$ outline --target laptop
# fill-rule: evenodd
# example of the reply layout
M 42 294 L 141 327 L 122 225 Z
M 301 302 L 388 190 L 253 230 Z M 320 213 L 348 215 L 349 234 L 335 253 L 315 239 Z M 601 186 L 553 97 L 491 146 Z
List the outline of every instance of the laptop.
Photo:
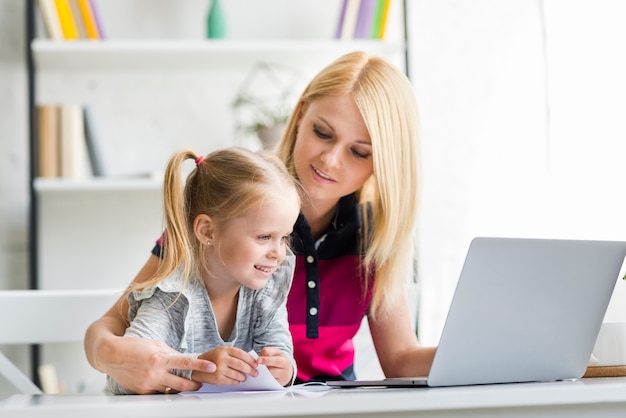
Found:
M 478 237 L 471 242 L 440 339 L 430 372 L 427 377 L 325 382 L 332 387 L 361 387 L 368 386 L 401 387 L 425 386 L 432 387 L 580 379 L 584 374 L 626 254 L 626 242 L 604 241 Z

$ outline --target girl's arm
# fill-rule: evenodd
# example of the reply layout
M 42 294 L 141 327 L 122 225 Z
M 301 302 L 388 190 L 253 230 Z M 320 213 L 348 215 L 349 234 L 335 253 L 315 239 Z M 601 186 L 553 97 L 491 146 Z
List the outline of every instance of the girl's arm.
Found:
M 128 303 L 123 296 L 101 318 L 97 320 L 87 329 L 84 342 L 85 354 L 92 367 L 108 375 L 121 385 L 138 394 L 157 393 L 163 392 L 168 387 L 178 391 L 197 390 L 201 384 L 170 373 L 171 369 L 189 370 L 207 373 L 215 371 L 215 365 L 209 361 L 174 355 L 178 353 L 161 341 L 123 337 L 127 324 Z M 147 281 L 156 271 L 159 260 L 152 254 L 133 281 L 140 282 Z
M 298 372 L 293 354 L 293 343 L 291 334 L 289 330 L 288 316 L 286 304 L 293 277 L 295 265 L 295 256 L 289 251 L 286 258 L 270 280 L 260 295 L 260 299 L 255 301 L 255 306 L 262 320 L 257 322 L 263 325 L 255 330 L 254 343 L 255 349 L 260 356 L 259 363 L 267 366 L 270 372 L 282 386 L 292 385 Z
M 288 325 L 286 306 L 282 306 L 273 318 L 271 322 L 264 330 L 262 334 L 255 336 L 255 345 L 259 351 L 259 363 L 267 366 L 270 372 L 282 386 L 287 386 L 293 384 L 297 372 L 295 360 L 293 356 L 293 347 L 292 340 Z
M 420 345 L 418 341 L 411 323 L 411 315 L 408 306 L 408 299 L 405 292 L 400 299 L 396 301 L 384 317 L 377 319 L 369 318 L 368 322 L 372 338 L 381 367 L 386 377 L 408 377 L 427 376 L 430 370 L 436 349 L 436 347 L 425 347 Z

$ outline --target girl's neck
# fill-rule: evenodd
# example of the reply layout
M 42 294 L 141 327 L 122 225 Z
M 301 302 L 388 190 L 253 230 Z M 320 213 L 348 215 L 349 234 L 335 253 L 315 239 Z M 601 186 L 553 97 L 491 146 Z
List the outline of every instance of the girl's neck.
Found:
M 240 283 L 235 283 L 227 281 L 211 273 L 204 272 L 203 279 L 204 285 L 211 300 L 216 299 L 224 300 L 235 299 L 241 287 Z
M 236 323 L 240 286 L 234 286 L 229 283 L 225 283 L 218 278 L 211 276 L 204 278 L 204 283 L 211 305 L 219 334 L 224 341 L 228 341 Z

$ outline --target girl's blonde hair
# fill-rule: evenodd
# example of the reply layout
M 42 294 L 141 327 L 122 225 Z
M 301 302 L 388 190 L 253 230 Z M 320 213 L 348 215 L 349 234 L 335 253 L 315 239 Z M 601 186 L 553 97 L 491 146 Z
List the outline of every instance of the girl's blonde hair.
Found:
M 364 255 L 363 267 L 366 286 L 372 269 L 376 275 L 370 313 L 374 315 L 385 312 L 391 305 L 399 292 L 404 290 L 404 278 L 414 277 L 415 245 L 415 232 L 417 217 L 419 184 L 418 110 L 413 88 L 406 75 L 385 60 L 360 51 L 343 55 L 320 72 L 305 89 L 289 120 L 285 133 L 277 151 L 290 173 L 297 178 L 293 158 L 293 152 L 296 140 L 298 123 L 307 104 L 325 96 L 351 95 L 360 111 L 372 141 L 373 174 L 356 193 L 364 215 L 360 243 L 361 250 Z
M 162 247 L 163 255 L 156 273 L 150 280 L 136 284 L 132 290 L 144 289 L 159 282 L 174 272 L 179 266 L 183 265 L 183 275 L 185 282 L 192 272 L 200 274 L 207 268 L 204 256 L 203 244 L 196 238 L 194 231 L 194 223 L 197 216 L 205 214 L 211 218 L 213 224 L 218 227 L 229 220 L 244 216 L 250 210 L 258 206 L 269 196 L 289 196 L 290 191 L 297 197 L 299 205 L 302 197 L 301 187 L 276 156 L 268 152 L 254 152 L 240 147 L 233 147 L 214 151 L 205 157 L 188 150 L 178 152 L 172 156 L 165 171 L 164 190 L 165 241 Z M 183 163 L 187 160 L 194 160 L 197 166 L 189 173 L 183 185 Z

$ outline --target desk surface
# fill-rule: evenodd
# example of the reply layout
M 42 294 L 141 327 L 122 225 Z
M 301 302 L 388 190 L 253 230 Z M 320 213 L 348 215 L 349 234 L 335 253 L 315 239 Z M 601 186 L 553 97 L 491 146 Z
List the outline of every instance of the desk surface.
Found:
M 623 417 L 626 413 L 626 378 L 593 378 L 576 381 L 530 383 L 439 388 L 385 389 L 379 388 L 357 389 L 333 389 L 329 391 L 304 394 L 291 392 L 227 393 L 184 396 L 180 395 L 147 395 L 125 396 L 90 395 L 15 395 L 0 402 L 0 417 L 31 417 L 48 416 L 107 418 L 127 416 L 156 418 L 163 417 L 310 417 L 314 416 L 337 417 L 349 415 L 363 417 L 407 417 L 411 416 L 466 417 L 542 416 L 559 417 L 591 416 L 596 417 Z

